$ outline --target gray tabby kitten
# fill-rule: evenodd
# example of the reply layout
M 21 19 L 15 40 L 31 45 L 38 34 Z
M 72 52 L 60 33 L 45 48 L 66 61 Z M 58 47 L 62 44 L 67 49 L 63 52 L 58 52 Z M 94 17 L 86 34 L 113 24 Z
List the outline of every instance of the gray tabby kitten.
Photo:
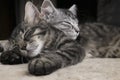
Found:
M 58 29 L 62 31 L 69 37 L 73 39 L 76 39 L 79 34 L 78 20 L 76 16 L 77 16 L 76 11 L 76 5 L 74 5 L 68 9 L 59 9 L 55 8 L 51 1 L 49 0 L 44 0 L 41 7 L 41 12 L 42 18 L 46 20 L 47 22 L 51 24 Z
M 81 29 L 80 34 L 80 43 L 84 48 L 86 52 L 86 53 L 90 53 L 91 54 L 95 57 L 108 58 L 120 58 L 120 27 L 107 25 L 100 23 L 84 23 L 86 24 L 80 25 L 80 31 Z
M 44 1 L 41 7 L 41 13 L 44 19 L 48 21 L 46 22 L 50 22 L 53 26 L 62 31 L 68 36 L 73 39 L 74 39 L 78 38 L 77 39 L 84 48 L 86 52 L 86 53 L 90 53 L 91 54 L 95 57 L 106 57 L 111 58 L 116 57 L 120 57 L 120 53 L 119 40 L 119 34 L 120 30 L 119 30 L 120 28 L 119 27 L 107 25 L 99 23 L 88 23 L 81 25 L 80 24 L 78 29 L 78 21 L 76 17 L 73 15 L 76 15 L 76 8 L 74 4 L 68 11 L 65 11 L 61 9 L 57 9 L 55 8 L 50 0 L 44 0 Z M 79 29 L 80 27 L 80 31 L 79 33 Z M 72 14 L 70 13 L 71 11 L 72 13 Z M 56 25 L 57 22 L 57 27 Z M 80 32 L 80 36 L 79 34 Z
M 78 21 L 78 19 L 76 17 L 76 6 L 74 5 L 68 9 L 59 9 L 55 8 L 50 0 L 44 0 L 41 7 L 41 15 L 40 17 L 44 19 L 53 26 L 58 29 L 62 31 L 69 37 L 70 37 L 70 38 L 75 40 L 79 34 Z M 4 51 L 3 50 L 5 51 L 9 49 L 13 48 L 13 43 L 15 42 L 8 40 L 1 40 L 0 43 L 0 52 Z M 21 41 L 23 40 L 17 40 L 21 42 L 19 43 L 23 42 Z M 22 35 L 22 31 L 20 34 Z M 18 32 L 16 35 L 19 34 Z M 19 38 L 21 37 L 17 38 L 19 39 Z M 29 13 L 28 14 L 29 16 Z M 22 39 L 22 36 L 21 38 Z
M 41 15 L 38 10 L 31 2 L 27 2 L 25 8 L 25 16 L 24 20 L 13 32 L 8 42 L 12 44 L 8 45 L 12 47 L 6 47 L 6 51 L 3 51 L 0 61 L 4 64 L 16 64 L 24 62 L 29 62 L 28 67 L 29 72 L 34 75 L 44 75 L 49 74 L 55 71 L 60 68 L 66 67 L 67 66 L 76 64 L 84 59 L 85 55 L 84 49 L 80 46 L 76 40 L 74 40 L 67 36 L 66 35 L 64 32 L 55 27 L 51 24 L 46 22 L 46 20 L 41 19 Z

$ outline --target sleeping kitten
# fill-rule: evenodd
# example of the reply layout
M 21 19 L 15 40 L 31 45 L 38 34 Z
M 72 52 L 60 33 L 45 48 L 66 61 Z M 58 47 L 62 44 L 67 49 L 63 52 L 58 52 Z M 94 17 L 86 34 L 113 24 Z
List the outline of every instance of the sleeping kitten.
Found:
M 3 64 L 16 64 L 24 62 L 29 62 L 28 67 L 29 72 L 34 75 L 44 75 L 49 74 L 57 70 L 58 69 L 71 65 L 77 64 L 77 63 L 82 61 L 84 59 L 85 55 L 84 49 L 80 46 L 77 41 L 72 39 L 69 37 L 62 31 L 52 25 L 45 20 L 41 19 L 41 15 L 38 10 L 31 2 L 27 2 L 25 8 L 25 16 L 24 20 L 13 32 L 10 38 L 10 40 L 14 42 L 14 45 L 11 49 L 9 46 L 9 49 L 7 51 L 3 52 L 0 59 Z
M 47 22 L 51 24 L 58 29 L 62 31 L 69 37 L 73 39 L 76 39 L 79 34 L 78 20 L 76 16 L 77 16 L 76 11 L 76 5 L 74 5 L 68 9 L 59 9 L 55 8 L 51 1 L 49 0 L 44 0 L 41 7 L 41 16 L 42 14 L 41 18 L 45 19 Z
M 59 9 L 55 8 L 50 0 L 44 0 L 41 7 L 41 13 L 40 17 L 47 21 L 49 23 L 56 28 L 64 32 L 66 35 L 67 36 L 72 39 L 75 40 L 79 34 L 78 21 L 78 19 L 76 17 L 76 6 L 74 5 L 68 9 Z M 13 48 L 14 45 L 13 44 L 15 43 L 14 40 L 9 39 L 7 40 L 0 40 L 0 52 L 5 51 L 9 49 Z M 24 44 L 23 45 L 25 44 L 21 42 L 25 41 L 20 39 L 23 39 L 23 34 L 22 30 L 20 33 L 19 30 L 20 29 L 18 29 L 13 30 L 17 32 L 16 35 L 21 35 L 21 37 L 18 36 L 16 39 L 19 39 L 16 41 L 20 41 L 20 44 Z M 28 14 L 29 16 L 29 13 Z
M 90 53 L 91 54 L 95 57 L 106 57 L 111 58 L 116 57 L 120 57 L 120 53 L 119 40 L 119 36 L 120 28 L 115 26 L 106 25 L 101 23 L 87 23 L 82 25 L 80 24 L 78 29 L 78 21 L 76 17 L 76 8 L 74 4 L 69 10 L 57 9 L 55 8 L 50 0 L 44 0 L 44 1 L 41 7 L 41 13 L 44 19 L 48 21 L 47 22 L 52 24 L 53 26 L 62 31 L 68 36 L 73 39 L 76 39 L 77 37 L 77 41 L 79 41 L 82 46 L 83 44 L 84 50 L 85 48 L 86 53 Z M 56 25 L 57 23 L 57 27 Z M 79 30 L 80 27 L 80 31 Z M 80 33 L 80 36 L 79 34 Z

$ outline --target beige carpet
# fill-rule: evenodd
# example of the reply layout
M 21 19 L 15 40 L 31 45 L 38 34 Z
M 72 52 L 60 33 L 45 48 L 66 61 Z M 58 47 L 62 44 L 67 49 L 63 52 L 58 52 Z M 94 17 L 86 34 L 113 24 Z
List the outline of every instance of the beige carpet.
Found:
M 45 76 L 34 76 L 29 74 L 27 70 L 27 64 L 15 65 L 4 65 L 0 64 L 0 80 L 120 80 L 120 59 L 109 59 L 93 58 L 86 58 L 83 62 L 78 64 L 74 66 L 69 67 L 62 69 L 59 70 L 49 75 Z

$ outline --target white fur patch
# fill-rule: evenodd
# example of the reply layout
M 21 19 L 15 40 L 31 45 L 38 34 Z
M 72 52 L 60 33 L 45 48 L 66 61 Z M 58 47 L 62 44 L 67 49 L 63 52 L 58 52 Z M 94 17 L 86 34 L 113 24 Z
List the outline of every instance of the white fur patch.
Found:
M 26 48 L 28 52 L 27 55 L 27 56 L 32 57 L 33 57 L 41 53 L 41 51 L 44 45 L 44 41 L 42 40 L 37 39 L 31 43 L 28 43 Z
M 26 54 L 30 57 L 33 57 L 41 53 L 41 50 L 44 44 L 43 40 L 42 42 L 41 40 L 38 44 L 34 45 L 29 45 L 27 46 L 28 54 Z M 35 45 L 35 49 L 34 47 Z

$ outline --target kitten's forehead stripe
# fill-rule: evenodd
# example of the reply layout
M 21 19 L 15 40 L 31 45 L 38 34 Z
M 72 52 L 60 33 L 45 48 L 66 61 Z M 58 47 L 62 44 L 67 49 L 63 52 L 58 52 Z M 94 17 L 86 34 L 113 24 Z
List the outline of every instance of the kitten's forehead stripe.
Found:
M 69 10 L 63 9 L 58 9 L 59 13 L 64 16 L 64 15 L 69 18 L 69 17 L 73 19 L 76 19 L 76 16 L 72 14 Z

